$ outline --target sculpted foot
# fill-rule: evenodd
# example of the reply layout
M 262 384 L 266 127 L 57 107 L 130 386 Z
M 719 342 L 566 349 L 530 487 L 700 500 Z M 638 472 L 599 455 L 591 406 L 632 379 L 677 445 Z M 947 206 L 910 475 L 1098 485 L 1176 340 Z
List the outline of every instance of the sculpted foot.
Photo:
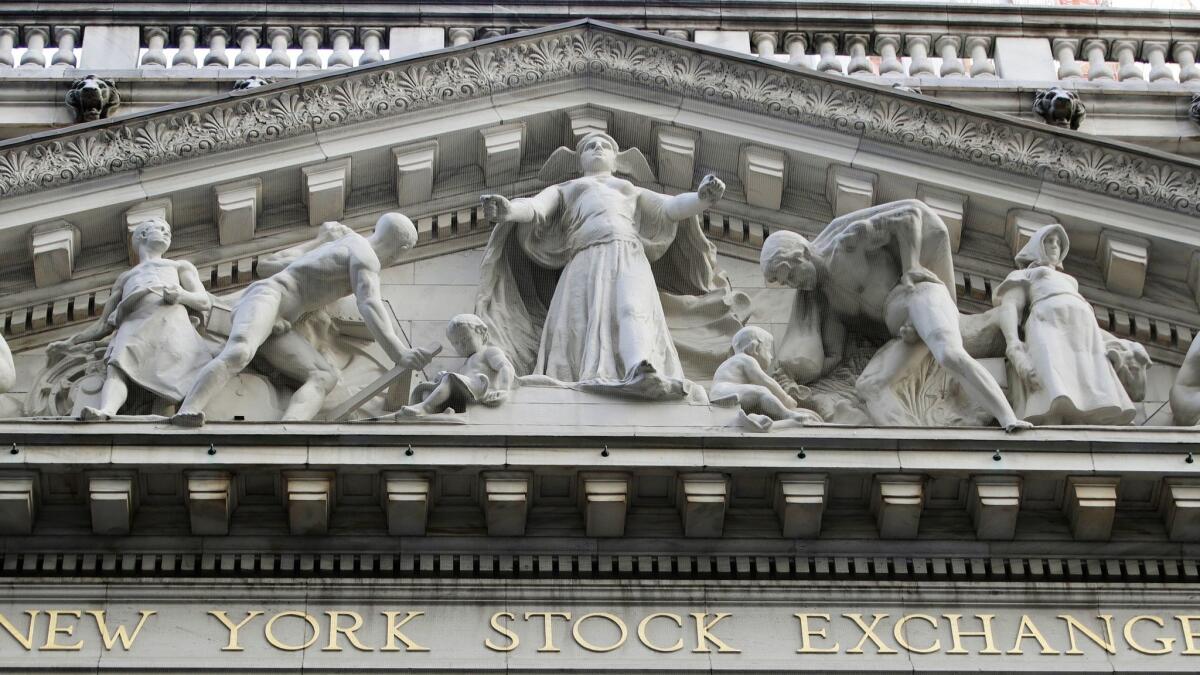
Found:
M 1014 419 L 1004 425 L 1005 433 L 1015 433 L 1021 430 L 1034 428 L 1033 424 L 1027 421 L 1018 419 Z
M 203 412 L 184 412 L 182 411 L 175 414 L 170 420 L 171 424 L 179 426 L 192 427 L 201 427 L 205 422 L 205 416 Z
M 90 406 L 86 406 L 81 409 L 79 417 L 80 421 L 89 422 L 106 421 L 110 419 L 110 415 L 99 409 Z
M 412 418 L 425 416 L 425 411 L 419 406 L 414 406 L 411 405 L 407 406 L 402 406 L 397 412 L 397 416 L 402 417 Z

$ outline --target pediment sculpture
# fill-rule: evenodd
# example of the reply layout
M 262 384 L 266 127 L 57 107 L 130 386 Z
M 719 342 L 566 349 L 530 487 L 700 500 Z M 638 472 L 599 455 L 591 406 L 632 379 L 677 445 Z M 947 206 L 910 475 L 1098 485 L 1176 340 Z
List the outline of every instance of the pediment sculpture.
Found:
M 439 372 L 434 380 L 418 384 L 412 392 L 410 405 L 402 407 L 397 416 L 403 418 L 419 418 L 446 413 L 462 413 L 471 405 L 498 406 L 508 398 L 511 390 L 517 384 L 515 369 L 511 361 L 501 349 L 490 342 L 490 331 L 486 323 L 475 314 L 460 314 L 450 319 L 445 334 L 459 355 L 467 358 L 462 368 L 455 372 Z

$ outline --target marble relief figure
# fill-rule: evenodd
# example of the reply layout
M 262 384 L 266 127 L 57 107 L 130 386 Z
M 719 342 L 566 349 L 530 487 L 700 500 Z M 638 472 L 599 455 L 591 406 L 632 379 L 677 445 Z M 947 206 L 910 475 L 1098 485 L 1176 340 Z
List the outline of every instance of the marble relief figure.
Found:
M 515 367 L 499 347 L 489 344 L 489 329 L 482 319 L 472 314 L 459 314 L 449 320 L 446 333 L 448 339 L 459 355 L 468 358 L 459 372 L 440 372 L 434 381 L 417 384 L 412 393 L 413 404 L 401 408 L 400 416 L 419 417 L 447 412 L 465 412 L 469 405 L 497 406 L 506 400 L 516 381 Z
M 843 360 L 851 331 L 889 339 L 873 356 L 855 386 L 871 418 L 878 424 L 897 424 L 906 417 L 905 400 L 917 386 L 912 383 L 928 377 L 928 357 L 966 394 L 966 398 L 1009 432 L 1031 426 L 1015 414 L 995 379 L 965 349 L 960 328 L 948 231 L 939 216 L 921 201 L 905 200 L 868 208 L 836 218 L 811 242 L 795 232 L 783 231 L 769 235 L 760 256 L 765 279 L 797 289 L 793 310 L 778 358 L 781 370 L 796 383 L 805 384 L 833 371 Z
M 94 343 L 111 335 L 104 355 L 105 373 L 97 406 L 81 406 L 78 416 L 85 421 L 104 420 L 118 414 L 129 398 L 132 384 L 156 396 L 156 410 L 163 412 L 166 405 L 181 403 L 196 375 L 212 358 L 212 350 L 198 331 L 199 317 L 211 308 L 210 296 L 201 284 L 196 268 L 188 261 L 162 258 L 171 243 L 171 228 L 165 220 L 154 218 L 139 223 L 131 234 L 133 245 L 139 256 L 139 263 L 118 277 L 98 320 L 90 327 L 66 340 L 50 344 L 47 351 L 53 361 L 78 346 Z
M 787 420 L 801 425 L 822 422 L 821 417 L 812 411 L 797 408 L 798 403 L 768 372 L 774 362 L 773 338 L 765 329 L 755 326 L 747 326 L 736 333 L 732 342 L 734 354 L 717 369 L 710 392 L 712 402 L 717 405 L 723 400 L 733 400 L 740 408 L 752 429 L 763 431 L 769 429 L 774 422 Z
M 513 359 L 519 373 L 544 384 L 556 383 L 582 390 L 651 399 L 684 398 L 693 392 L 680 353 L 699 358 L 707 375 L 728 353 L 729 338 L 742 324 L 733 316 L 736 300 L 727 279 L 716 268 L 715 247 L 703 236 L 697 216 L 720 200 L 726 186 L 714 176 L 705 176 L 696 191 L 670 196 L 646 189 L 614 174 L 623 173 L 643 181 L 652 177 L 644 158 L 635 150 L 620 152 L 617 143 L 605 133 L 591 133 L 579 141 L 574 152 L 561 147 L 546 164 L 551 174 L 566 163 L 575 165 L 583 176 L 547 187 L 534 197 L 509 200 L 496 194 L 481 197 L 487 217 L 498 223 L 486 250 L 476 313 L 491 327 L 496 343 Z
M 413 369 L 425 367 L 435 352 L 406 347 L 397 335 L 381 299 L 379 276 L 382 268 L 397 263 L 401 255 L 416 243 L 417 234 L 409 218 L 397 213 L 388 213 L 379 218 L 373 235 L 365 238 L 342 224 L 331 221 L 321 225 L 316 239 L 259 259 L 258 272 L 267 277 L 251 284 L 233 306 L 228 339 L 220 353 L 200 371 L 172 423 L 188 426 L 204 424 L 204 410 L 211 399 L 257 356 L 286 377 L 300 383 L 283 414 L 283 420 L 310 420 L 320 411 L 327 395 L 339 383 L 339 370 L 293 326 L 305 316 L 352 294 L 367 329 L 394 363 Z
M 1070 249 L 1066 230 L 1060 224 L 1051 224 L 1037 230 L 1015 258 L 1018 269 L 1007 276 L 994 292 L 1000 327 L 1007 345 L 1006 356 L 1016 377 L 1010 380 L 1010 392 L 1017 415 L 1036 424 L 1091 424 L 1114 425 L 1130 424 L 1137 410 L 1113 365 L 1119 365 L 1123 355 L 1111 345 L 1112 340 L 1098 327 L 1091 304 L 1079 294 L 1077 280 L 1062 271 L 1062 262 Z

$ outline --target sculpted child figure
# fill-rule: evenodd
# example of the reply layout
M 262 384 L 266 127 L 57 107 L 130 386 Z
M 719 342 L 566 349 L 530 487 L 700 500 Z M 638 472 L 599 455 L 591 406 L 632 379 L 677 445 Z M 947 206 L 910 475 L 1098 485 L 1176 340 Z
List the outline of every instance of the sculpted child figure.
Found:
M 792 420 L 800 424 L 823 422 L 821 417 L 810 410 L 796 409 L 797 401 L 784 390 L 768 373 L 774 358 L 772 337 L 764 328 L 749 326 L 738 331 L 732 339 L 734 354 L 718 367 L 715 373 L 710 393 L 712 400 L 735 397 L 739 405 L 753 423 L 761 429 L 769 428 L 771 421 Z M 769 419 L 764 420 L 755 416 L 764 416 Z
M 278 371 L 302 385 L 293 394 L 282 419 L 287 420 L 306 420 L 314 418 L 339 379 L 339 372 L 318 350 L 290 327 L 303 316 L 351 294 L 355 295 L 358 310 L 371 334 L 395 363 L 413 369 L 424 367 L 433 355 L 429 350 L 407 348 L 395 332 L 382 301 L 379 276 L 382 268 L 396 264 L 403 253 L 416 244 L 417 233 L 409 218 L 397 213 L 388 213 L 378 219 L 373 235 L 364 237 L 338 222 L 323 223 L 315 240 L 260 259 L 257 271 L 268 276 L 251 284 L 233 307 L 229 338 L 220 354 L 203 368 L 172 423 L 189 426 L 204 424 L 204 408 L 234 375 L 244 370 L 257 354 Z
M 422 383 L 413 390 L 412 400 L 421 402 L 401 408 L 401 415 L 414 417 L 436 414 L 447 411 L 464 412 L 468 405 L 477 403 L 494 407 L 507 399 L 516 379 L 515 368 L 510 360 L 499 347 L 489 344 L 489 330 L 484 321 L 474 314 L 459 314 L 449 320 L 446 335 L 459 354 L 469 358 L 458 372 L 441 372 L 435 381 Z

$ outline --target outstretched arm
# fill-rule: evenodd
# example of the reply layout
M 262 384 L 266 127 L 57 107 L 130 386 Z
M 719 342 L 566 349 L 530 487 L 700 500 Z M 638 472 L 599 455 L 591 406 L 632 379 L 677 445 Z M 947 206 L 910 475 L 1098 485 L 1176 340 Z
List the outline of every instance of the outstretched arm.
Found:
M 747 359 L 748 363 L 743 363 L 740 369 L 746 384 L 752 384 L 762 386 L 766 388 L 787 407 L 792 408 L 796 406 L 796 400 L 784 390 L 782 386 L 769 375 L 753 360 Z
M 122 299 L 126 272 L 119 276 L 114 284 L 109 297 L 104 306 L 98 319 L 86 329 L 64 341 L 70 344 L 77 344 L 97 340 L 107 335 L 113 331 L 113 327 L 109 322 L 109 318 L 119 305 Z
M 850 224 L 838 237 L 838 243 L 849 251 L 862 247 L 868 250 L 877 250 L 894 242 L 897 246 L 902 273 L 906 274 L 919 269 L 927 278 L 915 280 L 941 281 L 928 271 L 921 261 L 922 244 L 925 238 L 938 236 L 947 237 L 945 226 L 927 206 L 915 200 L 904 200 Z
M 380 293 L 379 278 L 379 271 L 354 258 L 350 265 L 350 279 L 357 303 L 357 307 L 369 331 L 394 363 L 414 369 L 423 368 L 432 359 L 432 354 L 424 350 L 406 348 L 399 338 L 387 316 Z
M 539 194 L 532 197 L 509 200 L 501 195 L 490 194 L 482 195 L 481 199 L 486 219 L 495 222 L 513 222 L 520 223 L 543 222 L 552 218 L 560 207 L 561 195 L 558 186 L 551 186 L 542 190 Z
M 708 174 L 701 181 L 696 191 L 665 197 L 663 201 L 663 211 L 669 220 L 676 221 L 699 215 L 719 201 L 725 192 L 725 184 L 713 174 Z

